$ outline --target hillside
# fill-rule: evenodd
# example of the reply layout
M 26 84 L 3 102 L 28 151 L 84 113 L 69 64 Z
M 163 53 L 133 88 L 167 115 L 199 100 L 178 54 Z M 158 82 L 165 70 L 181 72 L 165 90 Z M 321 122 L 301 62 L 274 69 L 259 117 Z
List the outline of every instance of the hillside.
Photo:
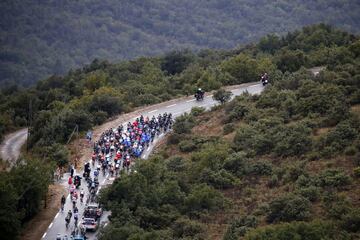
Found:
M 124 175 L 106 192 L 102 193 L 101 201 L 112 213 L 111 223 L 102 232 L 101 239 L 127 238 L 138 239 L 218 239 L 226 235 L 228 240 L 247 234 L 246 239 L 259 239 L 263 231 L 285 235 L 289 231 L 298 232 L 304 229 L 320 234 L 318 239 L 330 239 L 342 236 L 356 239 L 358 227 L 359 189 L 359 160 L 360 48 L 359 37 L 323 24 L 306 27 L 279 37 L 273 35 L 265 36 L 258 43 L 227 51 L 208 50 L 199 52 L 179 51 L 156 57 L 145 57 L 118 63 L 96 60 L 80 69 L 73 70 L 64 76 L 52 76 L 27 89 L 8 87 L 2 90 L 0 96 L 0 135 L 30 123 L 29 153 L 26 157 L 27 164 L 16 165 L 10 172 L 0 172 L 0 201 L 4 204 L 0 216 L 0 235 L 7 239 L 15 239 L 25 224 L 38 213 L 55 167 L 67 167 L 71 159 L 66 143 L 76 124 L 81 134 L 108 119 L 133 110 L 138 107 L 157 103 L 184 95 L 192 95 L 198 86 L 210 92 L 224 86 L 256 81 L 262 73 L 269 72 L 271 85 L 261 96 L 243 96 L 208 113 L 202 113 L 201 109 L 194 110 L 192 114 L 179 117 L 167 144 L 162 146 L 151 160 L 135 165 L 138 174 Z M 314 66 L 326 66 L 326 71 L 315 77 L 305 70 Z M 249 218 L 242 218 L 245 213 Z
M 360 2 L 353 0 L 345 0 L 341 1 L 333 0 L 306 0 L 286 1 L 244 0 L 234 1 L 222 0 L 180 1 L 170 0 L 124 1 L 104 0 L 72 1 L 6 0 L 0 2 L 0 83 L 20 83 L 24 85 L 30 85 L 39 80 L 54 74 L 63 74 L 71 68 L 76 68 L 91 62 L 96 58 L 117 61 L 142 56 L 151 56 L 158 55 L 171 50 L 188 48 L 194 50 L 206 48 L 228 49 L 238 45 L 252 42 L 269 33 L 283 34 L 309 24 L 324 22 L 354 33 L 359 32 L 360 21 L 358 17 L 360 10 Z

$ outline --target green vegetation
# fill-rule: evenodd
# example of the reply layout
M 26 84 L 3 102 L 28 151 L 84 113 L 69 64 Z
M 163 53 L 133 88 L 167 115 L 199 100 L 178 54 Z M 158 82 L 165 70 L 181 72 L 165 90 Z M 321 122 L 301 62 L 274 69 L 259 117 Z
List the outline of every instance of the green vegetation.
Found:
M 195 110 L 178 118 L 168 142 L 159 149 L 157 154 L 147 161 L 138 161 L 136 165 L 137 172 L 117 181 L 102 193 L 101 201 L 113 212 L 112 223 L 102 230 L 101 240 L 113 233 L 122 231 L 130 224 L 134 231 L 127 235 L 127 239 L 151 236 L 156 239 L 212 239 L 216 238 L 233 239 L 358 239 L 359 213 L 360 206 L 357 197 L 359 180 L 358 175 L 358 164 L 360 132 L 360 116 L 352 111 L 352 106 L 360 103 L 358 96 L 360 67 L 359 55 L 350 52 L 358 40 L 350 40 L 346 34 L 336 40 L 345 44 L 340 47 L 328 46 L 329 51 L 341 51 L 346 57 L 333 59 L 322 58 L 320 53 L 324 46 L 310 44 L 311 32 L 329 28 L 321 25 L 305 29 L 294 38 L 290 34 L 279 42 L 276 49 L 268 51 L 263 43 L 272 37 L 264 38 L 257 47 L 246 48 L 238 55 L 230 56 L 218 64 L 223 74 L 230 74 L 226 81 L 244 80 L 248 76 L 255 76 L 252 66 L 261 66 L 265 63 L 270 68 L 271 84 L 261 95 L 252 96 L 246 93 L 205 113 L 199 113 Z M 172 222 L 187 220 L 193 230 L 186 235 L 180 235 Z M 303 68 L 314 65 L 314 61 L 326 65 L 327 69 L 315 76 Z M 171 198 L 166 190 L 170 180 L 173 184 Z M 338 35 L 326 30 L 328 40 Z M 245 74 L 240 77 L 237 67 Z M 142 183 L 142 189 L 137 185 L 140 178 Z M 145 205 L 147 214 L 141 214 Z M 169 209 L 165 215 L 163 208 Z M 205 125 L 209 131 L 203 131 Z
M 84 131 L 112 116 L 131 110 L 135 107 L 159 102 L 185 94 L 192 94 L 198 86 L 208 91 L 219 89 L 223 86 L 259 80 L 260 74 L 267 70 L 270 76 L 270 84 L 260 96 L 246 93 L 207 112 L 202 109 L 193 109 L 190 113 L 178 117 L 166 144 L 159 149 L 157 154 L 147 161 L 138 161 L 132 174 L 125 174 L 116 180 L 113 185 L 101 192 L 101 203 L 112 212 L 111 224 L 101 230 L 100 239 L 114 239 L 114 235 L 121 239 L 208 239 L 223 237 L 227 239 L 265 239 L 268 233 L 270 239 L 284 239 L 288 236 L 301 239 L 358 238 L 357 227 L 359 223 L 357 189 L 360 180 L 358 176 L 360 149 L 360 116 L 352 109 L 360 104 L 360 49 L 359 38 L 321 24 L 310 26 L 280 38 L 271 35 L 264 38 L 256 45 L 249 45 L 233 51 L 203 51 L 195 54 L 188 51 L 173 52 L 163 57 L 141 58 L 133 61 L 111 64 L 105 61 L 95 61 L 82 69 L 71 71 L 64 77 L 51 77 L 26 90 L 7 87 L 1 92 L 0 117 L 2 133 L 24 125 L 28 119 L 27 110 L 30 100 L 33 111 L 30 145 L 33 154 L 53 165 L 66 165 L 68 152 L 64 146 L 76 124 Z M 304 69 L 319 64 L 328 67 L 316 77 Z M 18 217 L 17 228 L 33 214 L 32 209 L 24 218 Z M 16 196 L 18 186 L 8 190 Z M 40 205 L 39 201 L 35 201 L 33 210 Z M 38 200 L 43 192 L 33 197 Z
M 115 0 L 59 1 L 21 0 L 3 0 L 0 4 L 0 36 L 1 41 L 0 56 L 0 83 L 21 83 L 27 86 L 53 74 L 64 74 L 71 68 L 81 67 L 96 58 L 114 61 L 143 56 L 153 56 L 175 49 L 189 49 L 196 50 L 206 48 L 228 49 L 257 40 L 267 34 L 272 34 L 260 41 L 260 50 L 273 53 L 282 47 L 281 42 L 277 36 L 304 26 L 321 22 L 333 25 L 354 33 L 359 32 L 360 21 L 358 16 L 360 9 L 359 1 L 344 0 L 295 0 L 291 1 L 239 0 L 184 0 L 180 1 L 172 0 L 124 0 L 120 2 Z M 276 63 L 281 70 L 295 71 L 307 61 L 302 51 L 297 50 L 296 42 L 289 46 L 292 51 L 279 51 Z M 321 62 L 323 57 L 331 57 L 334 53 L 337 59 L 346 57 L 339 48 L 328 49 L 326 43 L 323 49 L 318 49 L 318 56 L 311 60 Z M 180 56 L 174 69 L 170 64 L 162 65 L 172 74 L 182 71 L 188 61 L 188 57 Z M 324 35 L 318 31 L 315 36 L 299 42 L 304 45 L 319 46 Z M 243 77 L 250 78 L 254 76 L 254 67 L 250 66 Z M 239 57 L 233 61 L 249 64 L 252 60 Z M 336 39 L 341 41 L 342 36 L 338 35 Z

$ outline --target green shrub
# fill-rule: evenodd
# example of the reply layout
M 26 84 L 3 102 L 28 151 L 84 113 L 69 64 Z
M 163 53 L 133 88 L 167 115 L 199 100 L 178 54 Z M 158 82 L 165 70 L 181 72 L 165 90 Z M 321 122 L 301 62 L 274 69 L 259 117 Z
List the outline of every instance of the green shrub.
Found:
M 225 234 L 223 238 L 223 240 L 236 240 L 240 237 L 245 235 L 247 231 L 248 231 L 252 228 L 254 228 L 258 225 L 256 217 L 249 215 L 247 216 L 243 216 L 232 221 Z
M 343 229 L 350 232 L 360 232 L 360 210 L 358 209 L 354 210 L 349 212 L 349 213 L 342 217 L 342 224 L 341 224 Z
M 239 184 L 239 180 L 232 175 L 232 174 L 228 172 L 224 169 L 219 170 L 221 171 L 213 171 L 208 168 L 204 168 L 200 174 L 200 178 L 201 182 L 207 183 L 215 188 L 220 189 L 226 189 L 235 186 Z
M 203 107 L 193 107 L 191 110 L 191 115 L 195 116 L 199 116 L 201 114 L 205 112 L 205 108 Z
M 225 124 L 223 128 L 223 134 L 226 135 L 234 131 L 235 127 L 234 129 L 234 124 L 230 123 L 226 124 Z
M 359 179 L 360 175 L 360 167 L 357 167 L 353 169 L 353 172 L 356 178 L 357 176 Z
M 325 187 L 336 187 L 334 188 L 345 186 L 351 183 L 351 178 L 342 171 L 335 169 L 329 169 L 331 170 L 326 170 L 319 175 L 319 180 L 320 186 Z
M 347 148 L 346 146 L 344 153 L 348 156 L 354 156 L 356 154 L 357 150 L 355 146 L 348 146 Z
M 177 117 L 173 127 L 175 133 L 179 134 L 186 133 L 190 133 L 195 124 L 192 116 L 186 113 L 182 115 L 178 117 Z
M 308 186 L 310 187 L 300 188 L 297 192 L 298 194 L 304 197 L 309 200 L 309 201 L 314 202 L 318 200 L 320 196 L 320 189 L 318 187 L 314 186 Z
M 173 132 L 175 133 L 170 134 L 167 139 L 167 143 L 170 144 L 177 144 L 184 138 L 182 134 L 180 134 Z
M 257 162 L 252 164 L 251 164 L 249 168 L 246 170 L 247 174 L 259 175 L 259 176 L 264 175 L 271 175 L 272 173 L 272 165 L 270 163 L 264 162 Z
M 216 211 L 225 208 L 225 200 L 224 196 L 213 188 L 205 184 L 201 184 L 193 186 L 189 194 L 185 200 L 186 212 L 191 215 L 195 216 L 199 216 L 202 212 L 211 211 Z
M 268 187 L 272 188 L 278 186 L 279 182 L 279 179 L 277 175 L 275 174 L 273 174 L 267 184 Z
M 173 229 L 174 237 L 177 239 L 181 239 L 185 238 L 190 237 L 193 239 L 201 238 L 201 234 L 203 233 L 204 229 L 203 225 L 201 223 L 193 221 L 188 218 L 182 217 L 184 218 L 181 218 L 177 219 L 171 227 Z
M 195 150 L 196 148 L 196 147 L 195 143 L 191 140 L 185 140 L 181 141 L 178 145 L 181 152 L 190 152 Z
M 95 112 L 93 115 L 93 120 L 94 124 L 99 125 L 103 123 L 107 120 L 108 116 L 108 114 L 106 112 L 102 111 L 97 111 L 99 112 Z
M 304 197 L 292 194 L 287 194 L 276 199 L 270 202 L 269 207 L 270 211 L 267 217 L 267 220 L 269 223 L 281 221 L 296 221 L 303 220 L 307 219 L 310 215 L 310 202 Z
M 168 159 L 167 162 L 166 167 L 167 165 L 168 170 L 176 172 L 179 172 L 185 170 L 186 168 L 185 160 L 182 157 L 178 156 L 173 156 Z
M 314 222 L 299 222 L 285 223 L 277 225 L 272 225 L 251 230 L 245 235 L 244 239 L 247 240 L 322 240 L 326 239 L 331 240 L 338 240 L 341 235 L 337 229 L 332 222 L 326 222 L 316 221 Z

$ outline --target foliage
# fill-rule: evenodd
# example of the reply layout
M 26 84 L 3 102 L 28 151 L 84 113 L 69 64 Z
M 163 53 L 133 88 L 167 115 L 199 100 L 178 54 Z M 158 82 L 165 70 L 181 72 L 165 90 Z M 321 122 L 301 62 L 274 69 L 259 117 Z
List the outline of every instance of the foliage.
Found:
M 223 89 L 220 89 L 216 91 L 215 92 L 213 95 L 213 99 L 221 103 L 222 104 L 223 104 L 229 101 L 231 97 L 232 93 L 229 91 L 227 91 Z
M 243 236 L 252 228 L 253 228 L 257 227 L 258 223 L 256 218 L 255 217 L 250 215 L 251 216 L 244 216 L 240 218 L 238 218 L 232 221 L 230 226 L 228 228 L 223 238 L 223 240 L 235 240 L 242 236 Z
M 320 181 L 320 186 L 325 187 L 340 187 L 345 186 L 351 183 L 351 178 L 342 171 L 341 171 L 337 169 L 331 169 L 323 171 L 319 177 Z
M 283 223 L 283 224 L 267 226 L 250 231 L 246 234 L 244 239 L 249 240 L 280 240 L 297 239 L 301 240 L 310 239 L 315 240 L 328 239 L 343 239 L 339 238 L 341 235 L 334 226 L 331 222 L 326 222 L 316 221 L 314 222 L 308 222 L 310 223 L 303 222 Z M 344 239 L 348 238 L 343 238 Z
M 32 160 L 28 159 L 27 164 L 13 167 L 10 172 L 0 172 L 0 199 L 2 203 L 2 207 L 0 211 L 0 234 L 7 239 L 16 239 L 21 229 L 21 224 L 33 217 L 40 210 L 41 202 L 47 194 L 47 187 L 50 182 L 52 175 L 48 166 L 37 160 Z
M 290 222 L 291 221 L 296 221 L 303 220 L 307 219 L 310 215 L 310 202 L 306 198 L 292 194 L 288 194 L 275 199 L 270 202 L 270 212 L 267 217 L 267 221 L 271 223 L 273 222 L 284 221 Z

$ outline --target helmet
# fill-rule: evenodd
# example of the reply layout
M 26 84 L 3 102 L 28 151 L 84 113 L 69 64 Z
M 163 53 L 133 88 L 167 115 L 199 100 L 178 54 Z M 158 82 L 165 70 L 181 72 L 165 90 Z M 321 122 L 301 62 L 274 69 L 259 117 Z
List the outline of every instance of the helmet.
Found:
M 203 89 L 199 88 L 197 89 L 200 91 Z

